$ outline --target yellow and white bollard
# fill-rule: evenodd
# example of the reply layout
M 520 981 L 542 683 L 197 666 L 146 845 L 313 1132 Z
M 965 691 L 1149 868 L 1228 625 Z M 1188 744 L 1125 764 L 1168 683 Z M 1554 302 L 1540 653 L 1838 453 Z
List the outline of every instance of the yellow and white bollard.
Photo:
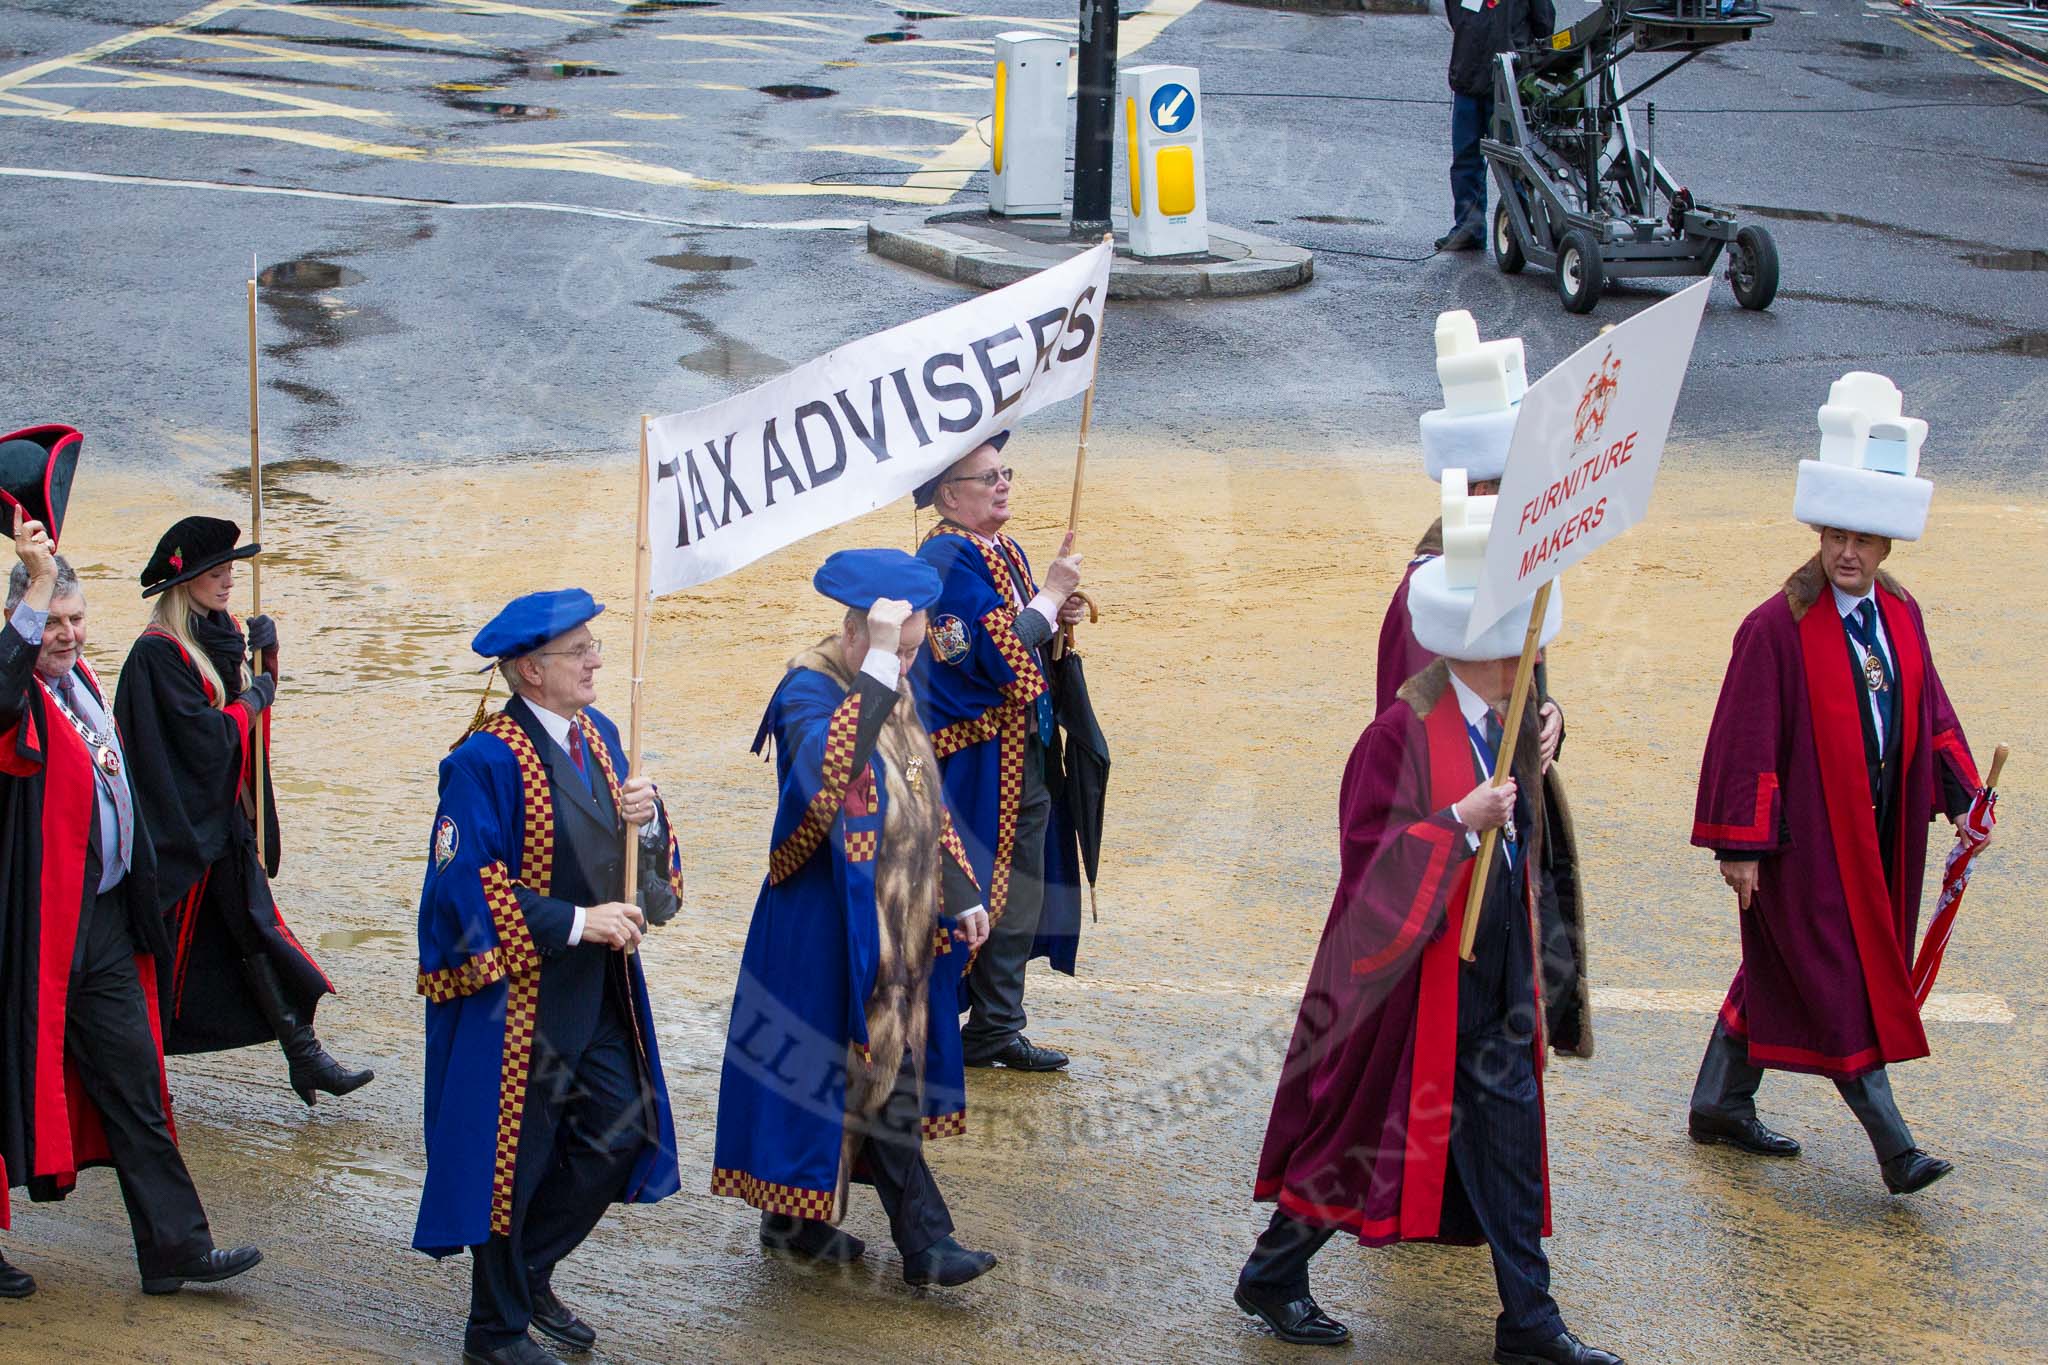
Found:
M 1204 156 L 1198 70 L 1187 66 L 1150 65 L 1125 68 L 1118 75 L 1124 122 L 1130 211 L 1130 246 L 1139 258 L 1203 253 L 1208 249 Z
M 1067 39 L 1027 30 L 998 34 L 994 40 L 995 69 L 991 153 L 990 212 L 1001 216 L 1059 216 L 1065 199 L 1066 103 L 1070 45 Z

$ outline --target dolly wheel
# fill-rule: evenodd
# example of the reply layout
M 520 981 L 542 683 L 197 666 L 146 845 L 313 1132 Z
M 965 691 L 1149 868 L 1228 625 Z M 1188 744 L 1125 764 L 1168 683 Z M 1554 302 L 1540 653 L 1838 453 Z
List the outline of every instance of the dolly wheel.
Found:
M 1759 226 L 1745 226 L 1740 229 L 1729 249 L 1727 277 L 1741 307 L 1753 311 L 1767 309 L 1778 291 L 1780 271 L 1778 254 L 1773 239 L 1767 229 Z
M 1567 312 L 1582 314 L 1590 312 L 1598 301 L 1604 287 L 1604 275 L 1598 243 L 1585 229 L 1574 228 L 1565 233 L 1561 242 L 1556 271 L 1558 293 Z
M 1500 273 L 1512 275 L 1520 273 L 1526 265 L 1526 257 L 1516 234 L 1512 216 L 1504 199 L 1495 206 L 1492 224 L 1492 243 L 1495 262 Z

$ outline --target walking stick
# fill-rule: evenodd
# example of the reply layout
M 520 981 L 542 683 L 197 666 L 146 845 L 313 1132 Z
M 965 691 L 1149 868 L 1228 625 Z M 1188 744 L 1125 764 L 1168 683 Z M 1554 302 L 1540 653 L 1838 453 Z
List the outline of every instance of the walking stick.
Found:
M 262 496 L 257 346 L 257 258 L 252 254 L 252 269 L 246 288 L 247 359 L 250 463 L 250 541 L 260 546 L 262 531 Z M 267 775 L 269 716 L 267 708 L 257 723 L 258 730 L 253 747 L 252 780 L 253 820 L 259 864 L 268 869 L 265 790 Z M 261 614 L 261 552 L 250 559 L 251 575 L 252 615 Z
M 651 562 L 651 543 L 647 520 L 649 489 L 648 416 L 643 414 L 641 421 L 636 514 L 636 540 L 631 653 L 628 777 L 639 776 L 642 758 L 642 683 L 647 643 Z M 625 873 L 623 901 L 634 903 L 639 889 L 639 828 L 625 822 Z
M 1084 484 L 1094 396 L 1102 344 L 1102 329 L 1098 328 L 1094 354 L 1091 358 L 1090 380 L 1084 396 L 1080 422 L 1068 526 L 1069 537 L 1077 533 Z M 1074 627 L 1063 624 L 1050 646 L 1052 658 L 1057 661 L 1073 646 Z M 1113 244 L 1113 233 L 1104 233 L 1103 242 Z
M 1497 755 L 1490 786 L 1501 787 L 1511 774 L 1521 727 L 1521 718 L 1529 696 L 1540 635 L 1554 580 L 1541 585 L 1534 600 L 1506 716 L 1501 752 Z M 1460 941 L 1460 955 L 1463 960 L 1472 961 L 1480 911 L 1489 870 L 1500 832 L 1491 828 L 1483 834 L 1466 903 Z

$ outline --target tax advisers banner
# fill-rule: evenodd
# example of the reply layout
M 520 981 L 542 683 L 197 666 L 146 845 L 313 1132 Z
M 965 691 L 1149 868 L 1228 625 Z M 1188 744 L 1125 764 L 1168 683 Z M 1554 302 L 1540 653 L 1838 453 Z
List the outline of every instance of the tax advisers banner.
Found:
M 694 411 L 656 418 L 649 425 L 648 527 L 652 545 L 651 592 L 660 595 L 719 578 L 775 550 L 901 498 L 988 439 L 1029 414 L 1088 389 L 1100 344 L 1111 254 L 1106 243 L 1036 275 L 921 319 L 844 345 L 769 383 Z
M 1527 389 L 1514 430 L 1468 629 L 1468 640 L 1474 640 L 1567 567 L 1639 521 L 1647 512 L 1658 467 L 1706 302 L 1710 282 L 1702 281 L 1619 324 L 1560 363 Z

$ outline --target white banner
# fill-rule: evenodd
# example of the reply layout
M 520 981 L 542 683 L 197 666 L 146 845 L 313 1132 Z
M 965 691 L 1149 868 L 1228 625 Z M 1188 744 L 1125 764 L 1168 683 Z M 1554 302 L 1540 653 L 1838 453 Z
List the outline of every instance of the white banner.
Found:
M 998 432 L 1041 408 L 1083 392 L 1091 381 L 1101 334 L 1111 254 L 1106 243 L 1017 283 L 839 348 L 755 389 L 690 412 L 659 417 L 649 423 L 648 529 L 652 545 L 651 592 L 658 596 L 715 579 L 776 550 L 901 498 Z
M 1513 435 L 1467 635 L 1472 641 L 1565 569 L 1636 523 L 1647 513 L 1659 464 L 1711 284 L 1704 280 L 1621 323 L 1560 363 L 1527 389 Z

